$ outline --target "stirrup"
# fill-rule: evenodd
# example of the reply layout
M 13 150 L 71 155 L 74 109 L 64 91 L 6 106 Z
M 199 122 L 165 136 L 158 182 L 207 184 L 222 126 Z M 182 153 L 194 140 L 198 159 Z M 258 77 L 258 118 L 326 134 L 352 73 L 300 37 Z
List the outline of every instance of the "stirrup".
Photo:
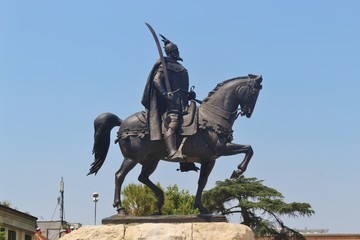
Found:
M 177 169 L 177 171 L 186 172 L 191 171 L 193 171 L 198 172 L 196 171 L 201 170 L 194 164 L 196 163 L 190 162 L 180 162 L 180 169 Z
M 166 159 L 170 160 L 185 159 L 186 157 L 186 156 L 182 154 L 182 152 L 178 150 L 179 151 L 177 151 L 172 155 L 168 156 Z

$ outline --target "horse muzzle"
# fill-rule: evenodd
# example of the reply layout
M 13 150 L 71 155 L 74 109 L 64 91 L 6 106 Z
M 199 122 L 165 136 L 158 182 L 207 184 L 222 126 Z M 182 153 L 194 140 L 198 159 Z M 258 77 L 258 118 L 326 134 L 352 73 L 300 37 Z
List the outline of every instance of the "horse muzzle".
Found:
M 243 108 L 245 109 L 241 109 L 240 115 L 243 116 L 247 116 L 245 117 L 250 118 L 252 114 L 252 112 L 250 108 Z

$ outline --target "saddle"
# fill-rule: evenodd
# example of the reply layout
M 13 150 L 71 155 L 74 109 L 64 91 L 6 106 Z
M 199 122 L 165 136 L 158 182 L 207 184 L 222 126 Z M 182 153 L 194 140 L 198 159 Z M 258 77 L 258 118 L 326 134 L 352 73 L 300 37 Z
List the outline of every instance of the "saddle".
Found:
M 188 106 L 187 110 L 183 116 L 180 120 L 181 127 L 179 129 L 179 135 L 184 136 L 190 136 L 196 134 L 198 126 L 198 109 L 197 109 L 195 101 L 191 101 L 189 106 Z M 135 113 L 135 117 L 140 121 L 138 125 L 139 126 L 134 127 L 137 129 L 129 129 L 125 135 L 128 136 L 132 136 L 137 135 L 142 138 L 144 135 L 149 133 L 147 122 L 147 112 L 143 111 Z M 165 128 L 164 124 L 162 124 L 162 130 L 164 133 L 165 129 Z M 123 139 L 126 136 L 122 136 Z
M 191 101 L 189 107 L 188 105 L 188 110 L 186 114 L 183 115 L 181 122 L 180 134 L 183 136 L 189 136 L 193 135 L 197 132 L 198 124 L 198 109 L 196 106 L 196 105 L 195 101 Z

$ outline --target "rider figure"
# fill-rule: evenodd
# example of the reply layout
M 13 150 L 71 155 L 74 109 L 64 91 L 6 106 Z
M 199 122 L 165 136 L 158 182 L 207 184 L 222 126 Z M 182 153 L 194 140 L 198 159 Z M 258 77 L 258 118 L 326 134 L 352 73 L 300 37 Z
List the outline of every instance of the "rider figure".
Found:
M 195 98 L 195 92 L 189 92 L 189 77 L 186 68 L 177 61 L 183 61 L 179 54 L 178 47 L 173 43 L 160 34 L 163 39 L 165 52 L 167 57 L 164 58 L 167 70 L 169 85 L 171 86 L 167 86 L 165 82 L 164 68 L 160 60 L 156 62 L 149 75 L 142 99 L 142 103 L 148 111 L 148 120 L 151 140 L 160 140 L 164 138 L 165 143 L 168 153 L 167 159 L 172 160 L 183 158 L 183 156 L 180 151 L 177 151 L 177 131 L 180 126 L 180 120 L 188 105 L 188 101 Z M 189 167 L 189 163 L 184 164 L 180 163 L 180 170 L 184 171 L 195 170 L 199 169 L 192 163 Z M 162 137 L 161 125 L 163 122 L 165 129 Z M 167 89 L 169 87 L 172 89 Z

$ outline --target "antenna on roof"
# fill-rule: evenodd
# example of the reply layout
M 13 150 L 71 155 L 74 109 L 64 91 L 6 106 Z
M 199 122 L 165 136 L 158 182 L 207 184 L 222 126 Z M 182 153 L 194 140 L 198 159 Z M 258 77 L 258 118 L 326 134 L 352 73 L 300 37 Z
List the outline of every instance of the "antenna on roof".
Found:
M 63 225 L 64 221 L 64 186 L 63 177 L 61 177 L 60 186 L 60 212 L 61 226 Z

